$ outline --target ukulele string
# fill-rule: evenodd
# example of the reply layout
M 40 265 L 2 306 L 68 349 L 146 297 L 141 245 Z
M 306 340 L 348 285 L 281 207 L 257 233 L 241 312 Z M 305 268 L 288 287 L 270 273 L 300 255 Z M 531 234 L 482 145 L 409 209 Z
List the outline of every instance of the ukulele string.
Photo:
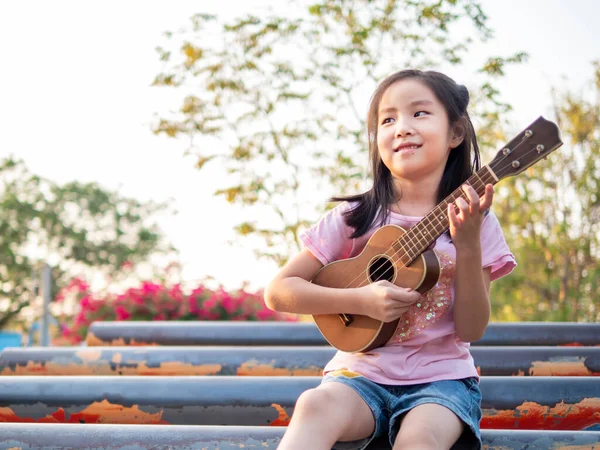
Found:
M 406 234 L 396 240 L 400 246 L 400 250 L 395 250 L 392 255 L 387 254 L 390 250 L 394 250 L 393 246 L 391 247 L 383 254 L 389 257 L 392 261 L 400 261 L 401 265 L 399 266 L 393 264 L 384 271 L 379 277 L 382 278 L 391 270 L 393 270 L 395 266 L 397 270 L 401 270 L 407 268 L 400 258 L 396 260 L 395 258 L 401 251 L 410 256 L 409 250 L 415 247 L 413 237 L 409 241 L 403 244 L 401 241 L 406 235 Z M 367 269 L 359 274 L 351 281 L 348 284 L 345 288 L 349 287 L 358 279 L 365 274 L 365 279 L 361 281 L 357 287 L 362 287 L 370 282 Z M 459 187 L 449 196 L 460 196 L 461 188 Z M 437 225 L 444 225 L 441 221 L 435 216 L 438 222 L 435 226 L 437 231 Z M 481 184 L 485 187 L 485 184 L 482 179 L 478 177 Z M 439 208 L 441 213 L 442 211 L 438 204 L 432 211 Z M 431 219 L 427 219 L 430 225 L 434 223 Z M 421 243 L 420 237 L 417 242 Z M 421 231 L 421 234 L 424 238 L 425 236 Z M 406 245 L 410 248 L 407 250 Z M 431 243 L 425 242 L 429 245 Z M 411 257 L 411 262 L 413 258 Z
M 395 267 L 399 270 L 407 268 L 407 266 L 402 262 L 401 258 L 395 259 L 401 252 L 410 256 L 409 251 L 415 247 L 413 237 L 407 242 L 403 243 L 402 241 L 406 234 L 395 240 L 399 244 L 400 248 L 399 250 L 395 250 L 392 255 L 387 254 L 390 250 L 394 250 L 393 246 L 388 249 L 382 254 L 389 257 L 393 262 L 399 261 L 401 265 L 393 264 L 384 271 L 379 277 L 382 278 L 391 270 Z M 364 275 L 364 279 L 359 283 L 357 287 L 362 287 L 370 282 L 367 268 L 363 272 L 358 274 L 355 278 L 346 285 L 345 288 L 350 287 L 358 279 Z M 461 195 L 459 193 L 462 188 L 458 188 L 449 196 Z M 440 222 L 436 215 L 435 217 L 439 223 L 435 225 L 436 231 L 438 225 L 445 225 L 441 222 Z M 439 208 L 441 213 L 442 211 L 438 204 L 432 211 L 432 212 Z M 430 225 L 434 223 L 431 219 L 427 219 Z M 417 242 L 421 243 L 420 237 Z M 422 232 L 421 235 L 425 237 Z M 411 257 L 411 262 L 413 258 Z
M 510 172 L 510 170 L 504 172 L 504 169 L 511 167 L 514 162 L 520 162 L 518 161 L 533 152 L 538 152 L 537 148 L 535 146 L 526 152 L 519 158 L 518 158 L 495 171 L 495 172 L 498 177 L 499 178 Z M 501 163 L 504 159 L 510 155 L 510 153 L 506 155 L 505 156 L 505 157 L 499 160 L 497 164 Z M 517 148 L 516 146 L 515 149 Z
M 509 172 L 504 170 L 512 166 L 513 162 L 512 161 L 504 166 L 499 168 L 494 172 L 499 178 L 504 176 L 504 175 Z M 409 241 L 404 245 L 400 244 L 403 252 L 410 255 L 405 247 L 405 246 L 409 246 L 409 250 L 415 247 L 414 238 L 411 237 Z M 531 153 L 535 151 L 537 152 L 537 148 L 535 146 L 513 161 L 518 161 Z M 461 196 L 462 194 L 461 192 L 462 188 L 458 188 L 448 197 Z M 482 178 L 476 174 L 478 179 L 472 185 L 474 188 L 477 182 L 481 183 L 484 188 L 485 184 Z M 496 162 L 496 166 L 499 164 L 511 154 L 509 152 Z M 512 151 L 516 150 L 520 145 L 527 141 L 523 140 L 514 147 Z M 393 271 L 393 266 L 390 266 L 386 271 L 381 274 L 382 278 L 391 268 Z M 445 225 L 435 216 L 438 222 L 435 226 L 437 231 L 437 225 Z M 397 250 L 391 257 L 392 261 L 398 252 Z M 416 240 L 418 244 L 422 244 L 420 237 Z M 366 280 L 367 284 L 369 281 L 366 269 L 364 273 L 367 274 Z M 407 267 L 403 262 L 402 269 Z M 387 256 L 391 256 L 387 252 L 383 253 Z M 399 239 L 399 240 L 403 239 L 406 235 L 406 234 Z M 429 219 L 429 224 L 434 223 Z M 439 205 L 435 207 L 441 210 Z M 422 232 L 421 231 L 421 235 L 424 236 Z M 362 283 L 358 286 L 361 287 Z M 425 243 L 430 245 L 431 243 Z M 425 247 L 427 245 L 422 245 Z
M 404 245 L 400 242 L 405 235 L 398 239 L 397 240 L 401 246 L 400 250 L 396 250 L 392 255 L 388 255 L 389 250 L 394 250 L 393 245 L 383 254 L 389 257 L 393 261 L 397 261 L 394 259 L 402 250 L 406 255 L 408 252 L 405 246 L 409 246 L 409 249 L 415 247 L 413 238 L 404 244 Z M 347 288 L 355 282 L 359 278 L 365 274 L 365 279 L 359 283 L 358 287 L 362 287 L 367 284 L 369 284 L 368 268 L 363 271 L 364 272 L 358 274 L 345 288 Z M 526 142 L 525 139 L 520 142 L 508 153 L 502 156 L 496 163 L 497 166 L 512 154 L 520 146 Z M 503 177 L 505 169 L 512 166 L 513 162 L 510 163 L 494 171 L 498 178 Z M 517 163 L 521 157 L 522 158 L 534 151 L 538 149 L 534 146 L 519 158 L 516 159 Z M 393 264 L 383 272 L 380 276 L 382 279 L 389 271 L 394 269 L 394 264 Z M 397 271 L 408 267 L 398 258 L 401 263 L 400 267 L 396 266 Z M 453 196 L 462 189 L 458 188 L 449 196 Z M 481 177 L 477 176 L 479 182 L 486 186 Z M 421 243 L 420 238 L 419 238 L 417 243 Z M 439 205 L 434 208 L 434 209 L 438 209 Z M 438 219 L 439 224 L 443 224 Z
M 478 179 L 471 183 L 467 183 L 473 186 L 477 191 L 477 183 L 481 183 L 481 187 L 485 188 L 486 182 L 482 179 L 486 177 L 479 176 L 477 172 L 473 175 Z M 494 171 L 495 174 L 500 177 L 502 177 L 509 172 L 504 170 L 512 166 L 513 162 L 511 161 L 510 163 L 503 166 Z M 458 187 L 449 197 L 460 197 L 463 195 L 461 187 Z M 518 161 L 528 155 L 533 151 L 537 151 L 537 147 L 533 147 L 522 155 L 514 161 Z M 415 248 L 414 242 L 414 238 L 412 238 L 404 244 L 407 245 L 411 248 Z M 517 148 L 526 142 L 526 140 L 522 140 L 511 150 L 513 151 L 519 149 Z M 495 164 L 498 165 L 512 153 L 508 153 L 501 158 Z M 440 225 L 445 226 L 435 215 L 435 219 L 437 219 L 438 224 L 435 225 L 437 231 L 437 226 Z M 417 238 L 418 244 L 422 244 L 421 242 L 421 238 Z M 439 204 L 433 211 L 436 209 L 440 209 L 440 212 L 442 212 Z M 400 249 L 407 253 L 405 246 Z M 434 223 L 429 219 L 429 225 Z M 491 177 L 492 175 L 488 172 L 487 176 Z M 425 237 L 425 236 L 421 231 L 421 236 Z M 400 239 L 402 239 L 407 235 L 403 235 Z M 452 204 L 454 200 L 447 204 Z M 396 256 L 397 252 L 391 256 Z M 432 243 L 427 243 L 428 246 Z M 387 253 L 388 252 L 384 253 L 388 256 Z

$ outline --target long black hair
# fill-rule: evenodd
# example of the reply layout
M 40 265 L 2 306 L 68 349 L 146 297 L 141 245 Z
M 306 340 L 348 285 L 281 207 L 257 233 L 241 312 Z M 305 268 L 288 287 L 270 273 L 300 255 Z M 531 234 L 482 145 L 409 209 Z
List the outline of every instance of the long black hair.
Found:
M 480 154 L 474 129 L 467 111 L 469 100 L 469 93 L 466 87 L 458 84 L 446 75 L 435 71 L 403 70 L 390 75 L 380 83 L 371 98 L 367 119 L 370 165 L 373 181 L 373 187 L 365 193 L 344 197 L 338 196 L 329 199 L 333 202 L 349 201 L 358 204 L 344 213 L 346 224 L 355 230 L 349 238 L 356 238 L 365 234 L 378 217 L 382 225 L 389 215 L 388 205 L 396 201 L 392 174 L 381 159 L 377 145 L 378 111 L 383 94 L 392 84 L 402 79 L 413 78 L 425 83 L 434 93 L 438 100 L 443 104 L 448 116 L 450 127 L 460 124 L 465 129 L 464 141 L 450 152 L 439 186 L 437 199 L 438 203 L 449 195 L 480 168 Z

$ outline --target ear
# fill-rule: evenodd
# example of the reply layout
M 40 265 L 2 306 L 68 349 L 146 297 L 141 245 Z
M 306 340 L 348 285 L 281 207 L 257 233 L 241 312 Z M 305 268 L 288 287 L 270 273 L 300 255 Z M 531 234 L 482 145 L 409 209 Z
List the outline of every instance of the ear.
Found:
M 451 131 L 450 149 L 454 149 L 461 144 L 465 138 L 466 134 L 466 128 L 461 119 L 455 123 Z

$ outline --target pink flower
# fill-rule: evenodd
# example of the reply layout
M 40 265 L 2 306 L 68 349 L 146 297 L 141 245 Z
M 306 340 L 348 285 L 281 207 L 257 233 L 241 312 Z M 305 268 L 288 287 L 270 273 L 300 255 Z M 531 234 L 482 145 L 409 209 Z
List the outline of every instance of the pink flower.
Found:
M 161 290 L 161 286 L 157 284 L 149 282 L 144 282 L 142 285 L 142 295 L 151 295 L 156 293 L 160 291 Z
M 199 311 L 197 299 L 195 296 L 191 295 L 188 299 L 189 305 L 189 309 L 192 314 L 194 314 L 198 312 Z
M 221 304 L 227 313 L 231 314 L 237 309 L 237 305 L 234 302 L 233 298 L 227 294 L 228 293 L 221 291 L 222 295 Z
M 192 291 L 190 295 L 193 297 L 200 296 L 204 293 L 206 289 L 205 290 L 204 286 L 199 286 Z
M 86 316 L 84 312 L 82 310 L 75 318 L 74 322 L 75 326 L 80 326 L 86 323 Z
M 80 291 L 80 292 L 87 291 L 89 290 L 89 286 L 83 279 L 76 277 L 74 278 L 73 278 L 71 282 L 67 288 L 67 290 L 76 289 Z
M 85 309 L 89 309 L 91 305 L 90 298 L 90 297 L 91 296 L 87 295 L 83 297 L 80 302 L 80 306 L 85 310 Z
M 218 299 L 216 295 L 214 295 L 209 298 L 203 303 L 203 307 L 206 309 L 211 309 L 215 307 Z
M 274 311 L 264 308 L 266 309 L 259 310 L 256 314 L 257 318 L 260 320 L 268 320 L 275 317 L 276 313 Z
M 115 309 L 115 311 L 117 315 L 117 320 L 128 320 L 131 315 L 126 309 L 121 306 L 117 306 Z
M 182 292 L 180 284 L 176 284 L 172 286 L 169 292 L 171 295 L 171 296 L 175 298 L 182 295 Z

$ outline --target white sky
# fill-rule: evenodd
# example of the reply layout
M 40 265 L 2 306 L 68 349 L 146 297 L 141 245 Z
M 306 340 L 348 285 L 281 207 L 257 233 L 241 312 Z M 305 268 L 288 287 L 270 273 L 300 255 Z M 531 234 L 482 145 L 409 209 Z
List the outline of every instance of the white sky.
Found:
M 255 287 L 263 287 L 277 271 L 273 263 L 258 263 L 249 249 L 233 248 L 225 243 L 234 236 L 231 228 L 238 222 L 237 211 L 220 198 L 212 197 L 211 174 L 194 170 L 194 158 L 183 158 L 183 143 L 152 135 L 151 130 L 154 115 L 179 106 L 168 91 L 150 87 L 153 77 L 162 69 L 154 48 L 164 43 L 163 32 L 186 26 L 192 13 L 210 12 L 225 16 L 250 10 L 258 13 L 267 0 L 171 1 L 51 1 L 3 0 L 0 5 L 0 158 L 12 155 L 22 158 L 32 172 L 62 183 L 70 180 L 95 181 L 106 187 L 140 199 L 161 201 L 171 199 L 179 215 L 162 218 L 160 223 L 167 236 L 179 250 L 186 280 L 196 280 L 210 274 L 227 287 L 237 287 L 246 279 Z M 551 116 L 550 88 L 561 84 L 565 76 L 572 88 L 579 89 L 592 77 L 591 61 L 600 59 L 600 33 L 597 21 L 600 16 L 600 2 L 593 0 L 483 0 L 483 6 L 496 37 L 483 46 L 474 45 L 464 66 L 448 74 L 464 84 L 485 54 L 509 55 L 517 51 L 529 52 L 530 62 L 510 71 L 499 87 L 504 96 L 516 109 L 511 118 L 519 130 L 540 115 Z

